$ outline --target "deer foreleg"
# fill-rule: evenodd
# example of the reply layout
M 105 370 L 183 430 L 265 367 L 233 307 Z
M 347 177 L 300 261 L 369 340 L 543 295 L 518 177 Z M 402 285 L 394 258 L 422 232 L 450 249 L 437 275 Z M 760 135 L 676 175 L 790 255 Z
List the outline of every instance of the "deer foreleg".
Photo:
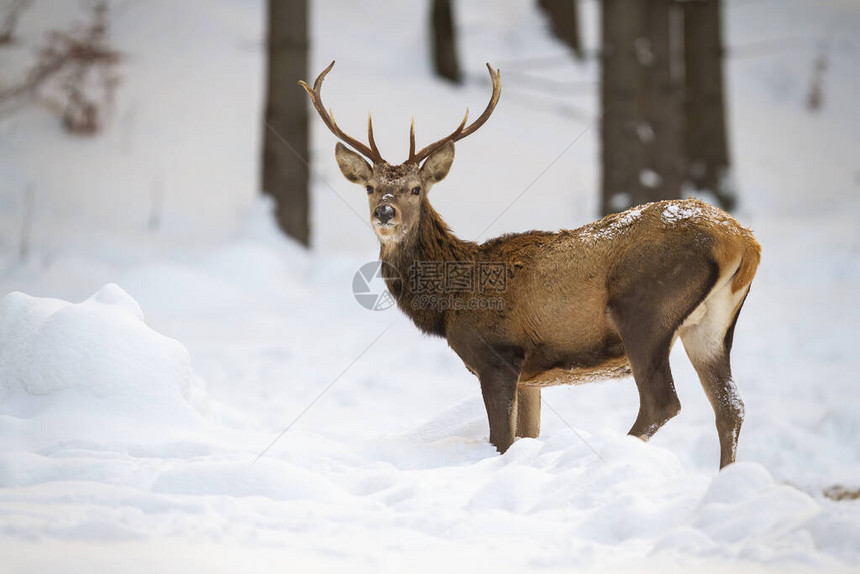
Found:
M 479 374 L 482 393 L 488 417 L 490 433 L 490 441 L 500 453 L 504 453 L 514 443 L 517 426 L 517 374 L 508 369 L 500 369 Z

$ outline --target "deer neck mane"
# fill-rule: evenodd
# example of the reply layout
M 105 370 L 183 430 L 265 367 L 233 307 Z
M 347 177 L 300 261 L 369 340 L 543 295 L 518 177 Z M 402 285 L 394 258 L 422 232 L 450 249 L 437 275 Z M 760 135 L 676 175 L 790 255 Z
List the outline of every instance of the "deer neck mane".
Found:
M 419 266 L 436 264 L 437 268 L 441 268 L 443 279 L 446 262 L 474 262 L 477 258 L 477 243 L 458 239 L 435 210 L 425 198 L 421 204 L 421 210 L 418 228 L 401 242 L 394 244 L 382 244 L 380 250 L 380 260 L 387 265 L 383 265 L 383 272 L 389 292 L 394 296 L 400 309 L 411 318 L 417 327 L 426 333 L 445 337 L 445 317 L 446 311 L 427 304 L 427 297 L 438 297 L 445 296 L 444 290 L 428 289 L 426 285 L 419 287 L 414 279 L 415 269 Z

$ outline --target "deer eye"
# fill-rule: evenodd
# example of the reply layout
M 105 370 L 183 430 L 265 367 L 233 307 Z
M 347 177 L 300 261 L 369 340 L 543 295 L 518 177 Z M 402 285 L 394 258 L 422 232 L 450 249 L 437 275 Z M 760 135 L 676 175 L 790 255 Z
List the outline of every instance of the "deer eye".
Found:
M 367 185 L 366 190 L 368 194 L 372 194 L 374 192 L 374 188 L 372 186 L 368 186 Z
M 420 187 L 415 186 L 411 191 L 412 194 L 415 195 L 419 195 L 421 190 Z

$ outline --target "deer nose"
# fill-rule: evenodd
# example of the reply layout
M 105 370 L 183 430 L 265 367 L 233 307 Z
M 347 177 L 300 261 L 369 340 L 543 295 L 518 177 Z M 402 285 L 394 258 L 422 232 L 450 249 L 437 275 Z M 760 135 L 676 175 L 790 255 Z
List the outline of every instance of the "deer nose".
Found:
M 395 211 L 393 207 L 389 205 L 385 204 L 377 207 L 374 211 L 374 215 L 380 223 L 386 223 L 394 217 Z

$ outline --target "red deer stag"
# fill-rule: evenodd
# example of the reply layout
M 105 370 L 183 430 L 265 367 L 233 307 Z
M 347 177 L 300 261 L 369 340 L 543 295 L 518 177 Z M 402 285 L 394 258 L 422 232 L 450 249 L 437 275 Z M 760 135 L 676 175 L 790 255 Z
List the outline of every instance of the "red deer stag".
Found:
M 449 136 L 416 151 L 413 121 L 408 160 L 392 166 L 381 157 L 368 120 L 368 145 L 344 133 L 321 102 L 321 86 L 334 61 L 317 78 L 312 88 L 300 81 L 327 128 L 355 152 L 338 142 L 334 153 L 343 176 L 367 190 L 371 222 L 381 244 L 380 255 L 387 284 L 402 311 L 425 333 L 442 337 L 479 379 L 490 427 L 490 442 L 503 454 L 518 437 L 538 437 L 542 387 L 632 374 L 639 392 L 640 411 L 628 433 L 646 440 L 681 410 L 669 366 L 669 352 L 679 336 L 715 412 L 723 467 L 733 462 L 745 408 L 731 377 L 730 354 L 735 324 L 759 262 L 761 248 L 751 233 L 725 212 L 696 199 L 655 202 L 615 214 L 575 230 L 508 234 L 479 244 L 457 238 L 427 200 L 430 188 L 446 177 L 454 158 L 454 142 L 474 133 L 488 120 L 500 97 L 500 74 L 487 64 L 492 80 L 492 98 L 481 116 L 467 126 L 468 115 Z

